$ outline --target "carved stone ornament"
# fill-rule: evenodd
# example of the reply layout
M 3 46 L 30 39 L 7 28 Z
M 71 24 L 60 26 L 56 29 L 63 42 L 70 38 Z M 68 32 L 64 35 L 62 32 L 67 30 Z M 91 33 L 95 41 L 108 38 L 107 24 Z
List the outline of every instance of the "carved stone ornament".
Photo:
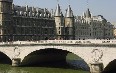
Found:
M 18 47 L 17 45 L 14 49 L 15 58 L 16 56 L 17 58 L 20 54 L 20 49 L 19 51 Z
M 98 62 L 102 59 L 103 55 L 103 51 L 98 49 L 93 49 L 91 53 L 92 53 L 92 56 L 93 62 Z

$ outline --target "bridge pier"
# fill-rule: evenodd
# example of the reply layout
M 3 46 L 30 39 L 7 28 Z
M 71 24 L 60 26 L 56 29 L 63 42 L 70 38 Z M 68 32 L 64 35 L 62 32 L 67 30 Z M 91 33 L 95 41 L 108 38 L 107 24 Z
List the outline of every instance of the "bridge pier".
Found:
M 13 58 L 12 61 L 12 66 L 14 67 L 18 67 L 20 65 L 21 59 L 19 58 Z
M 91 63 L 90 66 L 90 72 L 93 73 L 101 73 L 103 70 L 103 63 Z

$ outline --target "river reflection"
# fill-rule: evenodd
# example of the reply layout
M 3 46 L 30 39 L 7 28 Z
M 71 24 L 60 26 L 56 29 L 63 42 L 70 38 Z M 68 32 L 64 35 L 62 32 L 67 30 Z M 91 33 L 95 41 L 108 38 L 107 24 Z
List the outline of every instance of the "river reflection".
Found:
M 46 67 L 48 66 L 44 67 L 46 66 L 41 67 L 43 66 L 39 67 L 38 66 L 32 67 L 11 67 L 11 65 L 5 64 L 0 64 L 0 73 L 90 73 L 88 71 L 78 70 L 80 66 L 82 66 L 80 67 L 86 70 L 87 70 L 86 67 L 86 65 L 81 65 L 83 64 L 84 64 L 83 61 L 79 61 L 81 62 L 77 61 L 73 60 L 75 61 L 68 61 L 69 66 L 67 65 L 66 65 L 63 67 L 58 67 L 60 66 L 64 66 L 59 64 L 59 66 L 57 67 Z
M 9 69 L 0 70 L 0 73 L 29 73 L 31 72 L 18 68 L 13 68 L 13 67 Z
M 84 70 L 89 71 L 89 67 L 88 66 L 84 61 L 85 60 L 68 60 L 67 63 L 69 63 L 70 66 L 73 66 L 74 69 L 80 69 Z

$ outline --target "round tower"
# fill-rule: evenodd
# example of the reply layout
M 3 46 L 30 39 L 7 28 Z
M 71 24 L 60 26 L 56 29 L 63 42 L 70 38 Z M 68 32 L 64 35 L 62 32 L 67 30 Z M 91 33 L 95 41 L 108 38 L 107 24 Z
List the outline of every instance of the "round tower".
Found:
M 0 41 L 7 41 L 11 40 L 12 28 L 12 4 L 13 0 L 0 0 Z
M 63 39 L 64 39 L 64 18 L 59 5 L 58 3 L 55 13 L 54 18 L 55 18 L 56 30 L 56 39 L 60 39 L 58 40 Z
M 70 4 L 67 10 L 66 9 L 65 22 L 65 39 L 68 40 L 74 40 L 75 37 L 74 34 L 75 36 L 74 31 L 74 20 L 73 11 L 71 9 Z

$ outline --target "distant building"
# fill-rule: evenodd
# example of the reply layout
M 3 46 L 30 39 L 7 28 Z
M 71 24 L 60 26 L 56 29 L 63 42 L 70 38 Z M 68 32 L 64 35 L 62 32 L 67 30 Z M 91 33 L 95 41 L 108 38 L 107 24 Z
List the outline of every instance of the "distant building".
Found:
M 114 28 L 113 35 L 114 33 L 114 37 L 116 40 L 116 28 Z
M 22 6 L 14 5 L 12 4 L 13 0 L 0 0 L 0 41 L 18 41 L 18 40 L 22 41 L 33 40 L 33 41 L 40 40 L 48 40 L 48 39 L 52 40 L 56 39 L 63 40 L 67 40 L 84 39 L 110 39 L 114 38 L 113 33 L 113 25 L 109 22 L 102 16 L 100 15 L 96 16 L 92 16 L 89 10 L 89 9 L 82 15 L 84 16 L 74 16 L 70 4 L 66 10 L 66 12 L 64 16 L 60 8 L 59 3 L 57 6 L 55 11 L 54 13 L 52 9 L 50 12 L 47 8 L 44 9 L 36 7 Z
M 63 15 L 60 8 L 59 3 L 58 5 L 55 13 L 55 17 L 56 29 L 58 37 L 61 38 L 68 40 L 73 39 L 79 40 L 80 39 L 112 39 L 114 38 L 113 31 L 114 26 L 109 22 L 101 15 L 96 16 L 92 16 L 89 9 L 86 10 L 88 11 L 84 12 L 83 16 L 75 16 L 73 15 L 73 11 L 71 9 L 70 4 L 67 10 L 66 11 L 65 16 L 63 16 Z
M 84 12 L 83 16 L 76 16 L 75 19 L 75 39 L 110 39 L 114 38 L 113 31 L 113 25 L 109 22 L 101 15 L 96 16 L 92 16 L 89 9 L 88 8 L 86 12 Z
M 115 40 L 116 38 L 116 23 L 113 23 L 114 27 L 113 33 L 114 35 Z

